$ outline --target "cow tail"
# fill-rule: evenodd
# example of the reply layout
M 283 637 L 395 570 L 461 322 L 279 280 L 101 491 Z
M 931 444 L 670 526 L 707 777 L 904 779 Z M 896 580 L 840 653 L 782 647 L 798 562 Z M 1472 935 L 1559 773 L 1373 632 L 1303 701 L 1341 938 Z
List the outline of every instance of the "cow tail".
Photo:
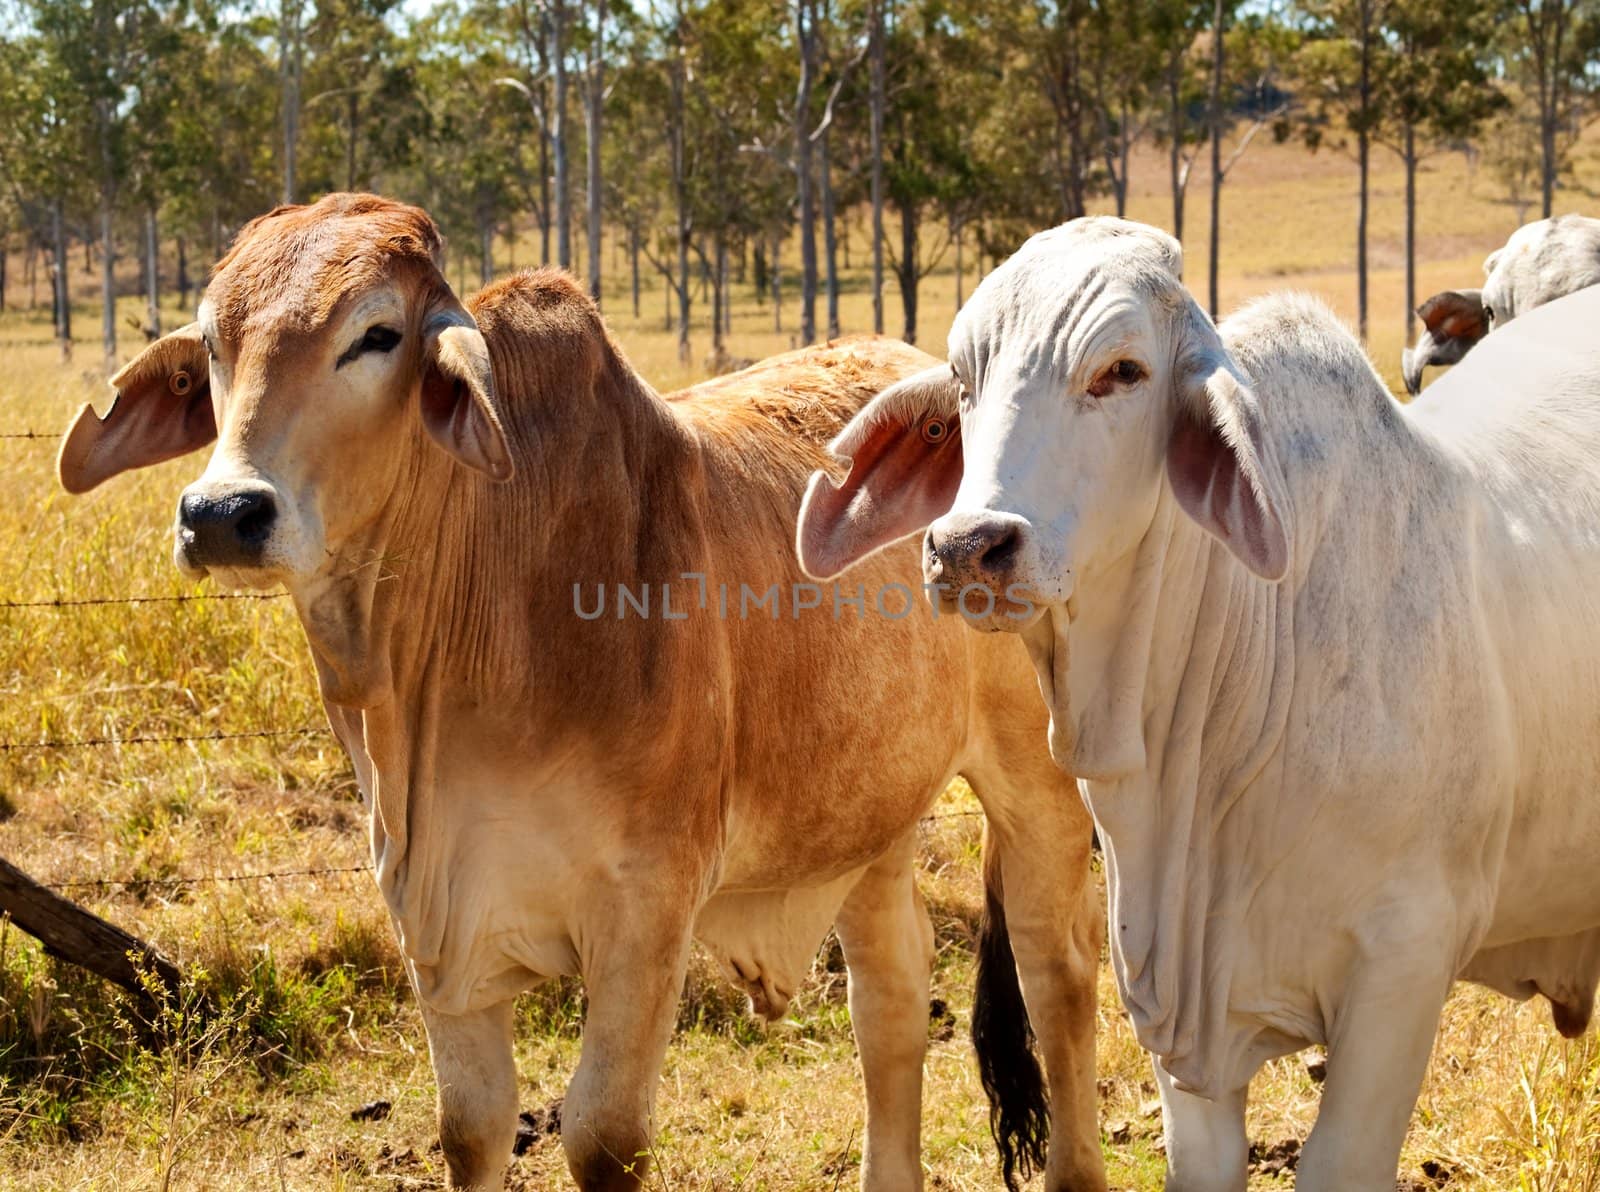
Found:
M 977 971 L 971 1033 L 982 1084 L 990 1105 L 990 1125 L 1000 1156 L 1004 1182 L 1012 1192 L 1045 1166 L 1050 1125 L 1049 1095 L 1022 993 L 1010 940 L 1001 893 L 997 842 L 992 830 L 985 833 L 985 905 L 978 936 Z

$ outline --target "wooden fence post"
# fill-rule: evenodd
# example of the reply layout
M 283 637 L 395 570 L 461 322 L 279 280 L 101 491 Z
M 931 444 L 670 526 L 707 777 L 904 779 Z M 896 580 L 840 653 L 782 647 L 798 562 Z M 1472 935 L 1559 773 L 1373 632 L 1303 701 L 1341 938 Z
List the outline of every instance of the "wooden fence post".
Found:
M 140 973 L 151 972 L 170 997 L 176 1000 L 181 984 L 181 971 L 156 948 L 82 908 L 39 883 L 8 862 L 0 858 L 0 908 L 17 926 L 40 940 L 48 953 L 84 968 L 120 986 L 148 1004 L 154 1000 Z

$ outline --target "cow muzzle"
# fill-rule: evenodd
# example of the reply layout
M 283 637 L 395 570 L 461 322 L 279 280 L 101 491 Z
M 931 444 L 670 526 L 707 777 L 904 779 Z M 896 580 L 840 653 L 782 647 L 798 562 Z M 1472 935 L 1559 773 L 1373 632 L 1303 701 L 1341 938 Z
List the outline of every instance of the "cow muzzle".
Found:
M 1028 522 L 1017 515 L 984 511 L 980 513 L 950 513 L 934 522 L 923 537 L 923 577 L 941 612 L 958 613 L 975 627 L 995 631 L 1020 631 L 1043 611 L 1032 598 L 1026 585 L 1032 557 L 1032 532 Z
M 181 571 L 196 577 L 217 570 L 252 570 L 261 568 L 279 520 L 277 500 L 272 486 L 258 480 L 219 482 L 202 481 L 186 489 L 180 499 L 177 518 L 175 556 Z

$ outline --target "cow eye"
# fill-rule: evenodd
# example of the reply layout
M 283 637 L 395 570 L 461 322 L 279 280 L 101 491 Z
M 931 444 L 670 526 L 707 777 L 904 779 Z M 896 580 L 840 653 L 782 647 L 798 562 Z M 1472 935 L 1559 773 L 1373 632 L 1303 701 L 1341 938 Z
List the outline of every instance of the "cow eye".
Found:
M 386 354 L 394 349 L 399 343 L 402 337 L 399 331 L 383 325 L 375 325 L 367 330 L 361 339 L 351 346 L 338 360 L 336 367 L 342 366 L 365 354 L 372 352 Z
M 1100 373 L 1088 386 L 1088 393 L 1095 398 L 1103 398 L 1119 386 L 1125 388 L 1130 387 L 1145 378 L 1146 372 L 1142 365 L 1132 359 L 1121 359 Z

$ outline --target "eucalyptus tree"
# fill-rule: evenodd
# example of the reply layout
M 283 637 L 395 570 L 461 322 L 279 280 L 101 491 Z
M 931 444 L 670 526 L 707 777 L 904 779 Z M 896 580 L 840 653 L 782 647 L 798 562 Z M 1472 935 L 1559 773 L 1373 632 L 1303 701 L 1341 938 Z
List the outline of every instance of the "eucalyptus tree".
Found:
M 1432 0 L 1388 0 L 1376 74 L 1379 107 L 1385 117 L 1374 134 L 1401 158 L 1405 175 L 1404 249 L 1406 330 L 1409 341 L 1416 321 L 1416 233 L 1417 177 L 1420 162 L 1432 153 L 1477 135 L 1487 119 L 1509 106 L 1507 98 L 1493 80 L 1498 65 L 1492 55 L 1494 28 L 1504 13 L 1503 0 L 1461 0 L 1445 9 Z
M 1207 123 L 1191 119 L 1191 113 L 1205 103 L 1205 91 L 1196 51 L 1198 39 L 1214 15 L 1212 0 L 1147 0 L 1146 13 L 1153 49 L 1159 60 L 1159 84 L 1166 115 L 1160 134 L 1166 142 L 1172 210 L 1172 231 L 1180 241 L 1184 236 L 1186 191 L 1198 149 L 1206 141 Z
M 901 337 L 914 344 L 918 335 L 919 284 L 940 262 L 952 243 L 949 236 L 931 239 L 923 235 L 929 208 L 944 211 L 978 188 L 982 168 L 975 156 L 970 133 L 988 99 L 980 88 L 949 86 L 949 79 L 978 76 L 986 54 L 986 40 L 975 35 L 980 27 L 975 9 L 935 0 L 906 0 L 896 12 L 896 23 L 888 35 L 889 89 L 884 141 L 887 198 L 896 208 L 900 226 L 899 247 L 884 244 L 900 292 L 903 318 Z
M 1554 193 L 1562 167 L 1577 140 L 1600 83 L 1600 0 L 1512 0 L 1518 19 L 1510 23 L 1509 35 L 1503 42 L 1512 72 L 1534 96 L 1539 138 L 1542 217 L 1553 215 Z
M 51 98 L 77 110 L 81 118 L 62 126 L 82 137 L 79 161 L 95 181 L 97 237 L 101 253 L 102 346 L 108 368 L 117 354 L 116 281 L 118 207 L 128 178 L 132 130 L 141 105 L 152 102 L 147 92 L 158 74 L 153 55 L 160 50 L 163 12 L 152 0 L 28 0 L 25 14 L 39 38 L 41 56 L 51 73 Z
M 528 145 L 537 145 L 535 118 L 520 93 L 499 83 L 516 68 L 491 12 L 475 8 L 457 8 L 447 2 L 416 18 L 407 45 L 405 70 L 415 80 L 417 141 L 413 156 L 404 168 L 403 189 L 427 205 L 444 229 L 448 242 L 474 244 L 479 282 L 485 285 L 495 277 L 494 238 L 524 204 L 528 193 Z M 464 275 L 466 254 L 456 264 Z

